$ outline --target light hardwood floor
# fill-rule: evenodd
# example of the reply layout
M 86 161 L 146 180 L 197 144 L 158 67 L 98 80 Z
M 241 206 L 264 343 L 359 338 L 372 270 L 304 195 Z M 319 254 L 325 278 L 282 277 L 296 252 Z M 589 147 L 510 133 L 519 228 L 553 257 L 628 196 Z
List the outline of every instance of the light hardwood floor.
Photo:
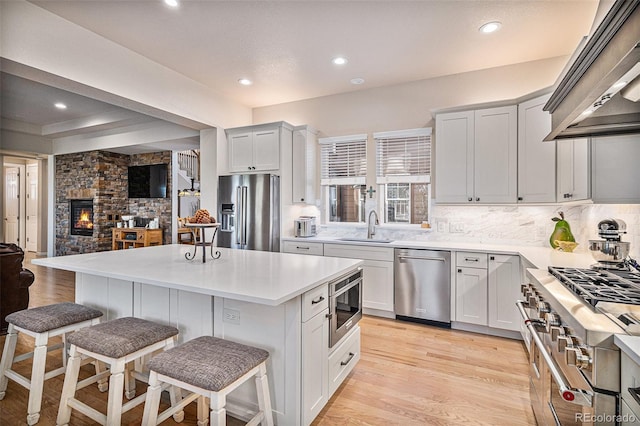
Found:
M 529 401 L 526 352 L 519 341 L 366 316 L 361 322 L 362 344 L 361 360 L 314 422 L 314 426 L 343 425 L 536 425 Z M 65 301 L 74 301 L 74 274 L 31 265 L 29 260 L 34 256 L 29 254 L 24 265 L 35 273 L 37 279 L 31 287 L 30 307 Z M 10 381 L 5 399 L 0 402 L 0 425 L 25 425 L 28 391 Z M 54 425 L 63 380 L 62 376 L 45 382 L 45 392 L 39 425 L 45 426 Z M 98 408 L 105 409 L 107 394 L 101 394 L 93 385 L 84 390 L 84 397 Z M 142 416 L 142 407 L 138 407 L 123 416 L 123 425 L 138 425 Z M 70 425 L 82 426 L 95 424 L 91 420 L 74 411 Z M 195 406 L 186 408 L 184 425 L 196 425 Z M 28 337 L 20 336 L 18 351 L 25 351 L 30 342 Z M 21 373 L 29 375 L 30 363 L 25 360 L 20 367 Z M 229 417 L 229 426 L 243 424 Z M 144 392 L 144 385 L 139 383 L 138 392 Z M 91 371 L 89 366 L 84 366 L 84 375 Z M 59 365 L 52 360 L 49 364 L 49 368 Z M 170 419 L 163 424 L 177 424 Z M 4 345 L 4 335 L 0 340 L 0 345 Z

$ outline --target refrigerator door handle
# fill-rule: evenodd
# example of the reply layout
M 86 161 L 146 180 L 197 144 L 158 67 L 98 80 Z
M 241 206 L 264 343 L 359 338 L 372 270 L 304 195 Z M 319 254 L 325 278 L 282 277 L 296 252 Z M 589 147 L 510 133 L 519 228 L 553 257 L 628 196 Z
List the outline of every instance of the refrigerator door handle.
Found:
M 238 215 L 238 219 L 236 225 L 235 235 L 236 239 L 236 244 L 239 245 L 241 244 L 241 234 L 244 222 L 243 213 L 243 208 L 242 191 L 240 185 L 236 189 L 236 201 L 238 205 L 237 207 Z
M 243 185 L 242 190 L 242 221 L 243 219 L 242 226 L 242 244 L 245 245 L 247 244 L 247 201 L 248 187 Z

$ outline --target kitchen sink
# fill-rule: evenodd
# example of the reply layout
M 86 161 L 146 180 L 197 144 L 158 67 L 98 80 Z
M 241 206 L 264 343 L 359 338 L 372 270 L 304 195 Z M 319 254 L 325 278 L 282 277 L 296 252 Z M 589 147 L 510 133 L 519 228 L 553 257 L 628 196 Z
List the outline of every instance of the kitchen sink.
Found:
M 346 238 L 338 238 L 337 240 L 341 241 L 356 242 L 360 242 L 379 243 L 389 243 L 393 241 L 394 240 L 386 239 L 377 239 L 357 238 L 348 238 L 344 237 Z

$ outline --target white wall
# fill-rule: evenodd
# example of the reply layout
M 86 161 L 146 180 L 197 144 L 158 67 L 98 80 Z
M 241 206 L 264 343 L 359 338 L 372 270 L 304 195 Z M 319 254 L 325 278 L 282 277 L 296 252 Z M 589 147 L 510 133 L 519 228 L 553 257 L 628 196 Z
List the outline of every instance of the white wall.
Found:
M 334 136 L 416 128 L 434 125 L 431 110 L 481 103 L 514 99 L 553 85 L 568 59 L 567 56 L 441 77 L 397 85 L 358 91 L 265 107 L 253 108 L 253 124 L 284 120 L 295 125 L 307 124 L 319 130 L 321 136 Z

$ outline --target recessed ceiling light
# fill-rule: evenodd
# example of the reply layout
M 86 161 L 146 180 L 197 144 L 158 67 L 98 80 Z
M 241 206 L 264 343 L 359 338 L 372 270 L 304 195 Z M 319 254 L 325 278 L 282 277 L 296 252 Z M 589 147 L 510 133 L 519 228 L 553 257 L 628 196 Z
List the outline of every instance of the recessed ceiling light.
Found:
M 59 102 L 54 104 L 55 107 L 62 110 L 67 109 L 67 106 L 63 103 Z
M 342 57 L 337 57 L 332 60 L 333 64 L 338 65 L 344 65 L 348 62 L 346 58 Z
M 173 8 L 177 8 L 179 5 L 179 4 L 178 0 L 164 0 L 164 3 L 169 6 Z
M 362 78 L 354 78 L 350 80 L 350 83 L 356 85 L 360 85 L 364 83 L 366 81 Z
M 492 21 L 494 22 L 490 22 L 486 23 L 479 28 L 479 31 L 486 34 L 495 32 L 501 28 L 501 23 L 497 21 Z
M 246 86 L 252 85 L 252 81 L 246 78 L 242 78 L 238 80 L 238 84 L 239 83 Z
M 617 89 L 619 89 L 627 85 L 627 81 L 620 81 L 612 86 L 612 88 Z
M 585 115 L 589 115 L 593 113 L 593 110 L 586 110 L 582 112 L 582 115 L 587 116 Z

